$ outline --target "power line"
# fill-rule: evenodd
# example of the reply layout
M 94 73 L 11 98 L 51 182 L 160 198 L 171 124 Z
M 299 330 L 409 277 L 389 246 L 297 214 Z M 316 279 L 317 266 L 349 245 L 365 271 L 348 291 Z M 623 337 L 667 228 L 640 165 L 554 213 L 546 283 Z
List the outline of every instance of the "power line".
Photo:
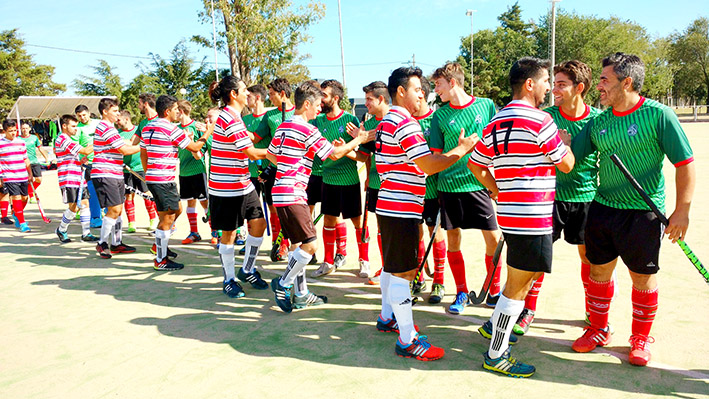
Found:
M 151 57 L 119 54 L 107 53 L 90 51 L 86 50 L 81 50 L 64 48 L 49 46 L 38 45 L 30 44 L 24 44 L 29 47 L 33 47 L 49 49 L 64 51 L 89 54 L 101 55 L 118 57 L 129 58 L 133 58 L 146 59 L 151 60 Z

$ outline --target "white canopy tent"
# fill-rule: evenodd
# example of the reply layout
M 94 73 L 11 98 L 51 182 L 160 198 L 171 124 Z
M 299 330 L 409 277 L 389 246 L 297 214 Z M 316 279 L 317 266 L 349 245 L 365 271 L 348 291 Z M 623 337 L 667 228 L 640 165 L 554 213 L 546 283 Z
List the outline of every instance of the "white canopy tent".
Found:
M 48 96 L 20 96 L 15 103 L 9 113 L 8 118 L 13 119 L 53 119 L 63 114 L 74 114 L 74 109 L 81 104 L 86 105 L 91 113 L 99 114 L 98 109 L 98 104 L 101 99 L 106 97 L 116 99 L 116 96 L 86 96 L 70 97 Z

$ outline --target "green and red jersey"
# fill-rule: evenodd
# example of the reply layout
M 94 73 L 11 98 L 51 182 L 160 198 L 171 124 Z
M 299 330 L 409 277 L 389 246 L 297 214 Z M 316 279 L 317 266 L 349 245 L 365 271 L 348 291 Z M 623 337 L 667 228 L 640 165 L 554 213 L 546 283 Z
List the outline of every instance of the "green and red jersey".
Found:
M 245 115 L 242 119 L 246 127 L 248 132 L 254 133 L 258 127 L 265 114 L 265 112 L 259 115 L 251 114 Z M 251 179 L 258 177 L 259 172 L 258 172 L 260 161 L 253 161 L 249 160 L 249 165 L 248 167 Z M 256 149 L 261 147 L 255 146 Z
M 123 155 L 123 163 L 128 166 L 135 171 L 143 171 L 142 163 L 140 157 L 140 152 L 130 155 Z M 119 135 L 128 143 L 132 144 L 133 137 L 137 134 L 138 128 L 134 126 L 132 130 L 124 131 L 118 128 Z
M 21 140 L 25 142 L 27 154 L 30 164 L 39 164 L 39 161 L 37 157 L 37 148 L 41 147 L 41 143 L 37 136 L 33 134 L 31 134 L 27 137 L 18 136 Z
M 333 185 L 343 186 L 359 184 L 359 174 L 357 168 L 357 161 L 344 157 L 335 161 L 330 158 L 322 160 L 323 170 L 323 183 Z M 321 134 L 331 143 L 340 138 L 349 143 L 354 138 L 346 132 L 346 126 L 349 122 L 359 127 L 359 120 L 353 115 L 342 110 L 339 115 L 331 119 L 325 114 L 321 114 L 316 117 L 313 124 L 317 127 Z
M 457 146 L 461 130 L 464 129 L 466 137 L 476 133 L 482 139 L 482 132 L 496 112 L 494 104 L 489 98 L 473 97 L 469 103 L 459 106 L 453 106 L 450 102 L 434 112 L 430 127 L 430 147 L 432 151 L 448 152 Z M 470 155 L 466 155 L 451 166 L 438 174 L 438 191 L 449 192 L 473 192 L 486 189 L 470 171 L 466 165 Z
M 621 113 L 609 108 L 590 121 L 572 142 L 572 146 L 577 162 L 594 152 L 598 152 L 599 162 L 599 184 L 595 200 L 604 205 L 618 209 L 631 209 L 650 210 L 647 205 L 612 161 L 609 155 L 616 154 L 647 193 L 658 208 L 664 212 L 665 206 L 664 177 L 662 173 L 663 160 L 665 156 L 677 167 L 693 162 L 693 151 L 675 113 L 669 108 L 655 101 L 641 97 L 639 102 L 632 109 Z
M 69 137 L 74 141 L 79 143 L 84 148 L 89 145 L 94 143 L 94 139 L 95 131 L 100 121 L 95 119 L 90 119 L 88 124 L 84 124 L 80 122 L 77 125 L 78 132 L 74 135 Z M 81 158 L 87 158 L 89 162 L 93 162 L 94 156 L 94 151 L 90 155 L 81 155 Z
M 254 146 L 256 148 L 267 149 L 273 139 L 275 132 L 280 124 L 285 120 L 290 119 L 294 114 L 295 110 L 295 106 L 291 106 L 291 108 L 285 110 L 285 119 L 283 119 L 282 110 L 279 108 L 274 108 L 266 112 L 253 133 L 257 141 Z M 262 162 L 263 169 L 271 163 L 265 158 Z
M 370 168 L 368 176 L 368 188 L 379 190 L 381 185 L 381 180 L 376 168 L 376 163 L 374 149 L 374 142 L 370 142 L 360 146 L 360 151 L 366 154 L 371 154 L 370 163 Z M 367 131 L 374 130 L 383 119 L 377 119 L 376 117 L 372 117 L 363 122 L 363 128 Z
M 191 151 L 180 148 L 178 148 L 179 170 L 179 176 L 193 176 L 206 173 L 206 168 L 204 162 L 204 157 L 198 160 L 194 158 L 193 154 Z M 202 137 L 203 133 L 197 129 L 195 121 L 192 119 L 188 125 L 183 125 L 179 122 L 179 128 L 186 132 L 186 133 L 189 138 L 192 134 L 192 140 L 195 141 Z M 205 154 L 204 146 L 201 151 L 203 155 Z

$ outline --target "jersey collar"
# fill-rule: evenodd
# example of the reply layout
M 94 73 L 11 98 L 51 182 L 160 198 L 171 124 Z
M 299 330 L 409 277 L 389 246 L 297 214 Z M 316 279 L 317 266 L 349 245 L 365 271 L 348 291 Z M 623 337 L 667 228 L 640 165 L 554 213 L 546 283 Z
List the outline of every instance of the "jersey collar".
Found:
M 473 96 L 470 101 L 466 104 L 458 106 L 454 106 L 453 104 L 449 103 L 452 109 L 462 109 L 467 107 L 471 105 L 476 101 L 476 97 Z
M 590 106 L 584 103 L 585 107 L 585 111 L 580 117 L 576 118 L 570 116 L 564 113 L 561 107 L 558 108 L 560 113 L 563 118 L 571 122 L 575 122 L 580 121 L 584 119 L 589 116 L 590 112 Z
M 629 115 L 634 112 L 641 107 L 645 100 L 645 99 L 646 98 L 641 96 L 640 99 L 637 104 L 630 109 L 624 112 L 618 112 L 614 109 L 612 109 L 613 115 L 617 117 L 623 117 Z
M 425 119 L 430 116 L 433 112 L 432 108 L 431 110 L 430 108 L 429 110 L 425 115 L 419 116 L 414 116 L 413 115 L 414 119 L 419 120 Z

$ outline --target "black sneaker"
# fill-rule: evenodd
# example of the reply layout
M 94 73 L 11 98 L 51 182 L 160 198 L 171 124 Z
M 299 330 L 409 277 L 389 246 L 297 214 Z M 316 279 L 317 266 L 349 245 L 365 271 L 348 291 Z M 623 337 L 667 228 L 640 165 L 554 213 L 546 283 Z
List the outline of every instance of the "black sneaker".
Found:
M 244 272 L 243 267 L 238 270 L 237 277 L 240 281 L 250 283 L 252 287 L 256 289 L 263 290 L 268 288 L 268 284 L 262 279 L 260 273 L 254 269 L 253 273 L 248 274 Z
M 175 262 L 170 259 L 166 257 L 160 262 L 154 259 L 154 269 L 158 271 L 169 271 L 180 270 L 184 268 L 183 264 Z
M 110 247 L 110 251 L 112 254 L 125 253 L 134 253 L 136 250 L 136 248 L 122 243 L 118 243 L 120 244 L 115 246 L 111 245 Z
M 493 328 L 492 324 L 490 320 L 487 320 L 478 330 L 479 334 L 486 339 L 492 339 Z M 518 341 L 518 337 L 514 334 L 510 334 L 509 341 L 509 345 L 515 345 Z
M 485 306 L 490 308 L 494 308 L 499 300 L 500 294 L 493 296 L 488 293 L 486 299 L 484 303 Z
M 81 240 L 85 242 L 95 242 L 99 241 L 99 238 L 90 233 L 89 233 L 85 235 L 82 235 Z
M 179 255 L 173 251 L 168 247 L 167 250 L 167 257 L 170 258 L 175 258 Z M 157 254 L 156 245 L 157 244 L 153 244 L 150 249 L 150 252 L 155 255 Z
M 295 294 L 293 301 L 293 306 L 297 309 L 301 309 L 310 306 L 317 306 L 325 304 L 328 300 L 326 296 L 316 295 L 311 292 L 307 292 L 309 293 L 300 297 Z
M 58 227 L 55 231 L 55 232 L 59 239 L 61 243 L 67 243 L 71 242 L 71 239 L 68 237 L 67 232 L 63 232 L 59 230 L 59 228 Z
M 308 264 L 309 265 L 314 265 L 318 263 L 318 262 L 317 258 L 315 254 L 314 253 L 311 259 Z
M 13 223 L 13 221 L 8 217 L 2 217 L 2 219 L 0 219 L 1 223 L 7 225 L 12 225 Z
M 245 292 L 239 283 L 232 279 L 228 282 L 225 282 L 223 286 L 223 291 L 228 297 L 233 298 L 240 298 L 245 296 Z
M 292 286 L 288 287 L 284 287 L 280 285 L 280 277 L 277 277 L 272 280 L 270 285 L 272 290 L 275 294 L 275 300 L 278 306 L 286 313 L 292 313 L 292 301 L 291 292 Z
M 105 259 L 109 259 L 112 257 L 108 244 L 104 242 L 105 243 L 98 243 L 96 247 L 96 249 L 100 256 Z

